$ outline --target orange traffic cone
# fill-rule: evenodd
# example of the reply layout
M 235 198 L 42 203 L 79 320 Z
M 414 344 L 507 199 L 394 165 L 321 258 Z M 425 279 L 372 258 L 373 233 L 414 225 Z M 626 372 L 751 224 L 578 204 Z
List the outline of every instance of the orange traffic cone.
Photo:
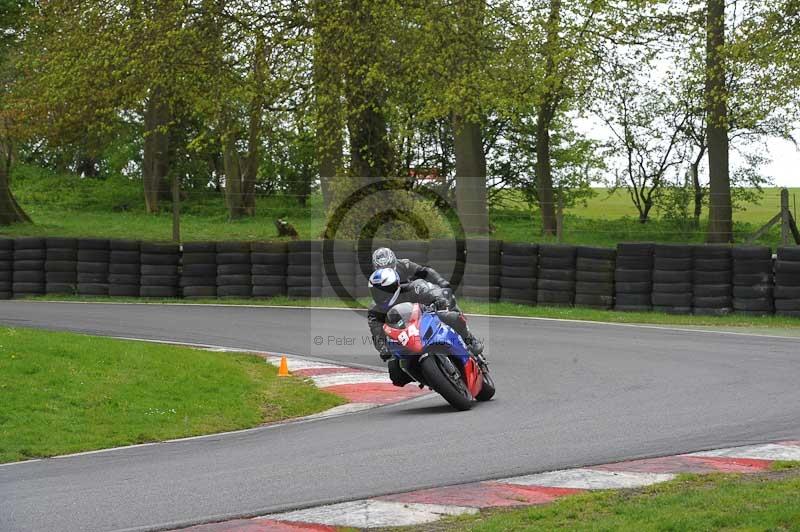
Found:
M 279 377 L 283 377 L 290 376 L 290 374 L 288 368 L 288 363 L 287 358 L 286 356 L 282 356 L 279 367 L 278 374 Z

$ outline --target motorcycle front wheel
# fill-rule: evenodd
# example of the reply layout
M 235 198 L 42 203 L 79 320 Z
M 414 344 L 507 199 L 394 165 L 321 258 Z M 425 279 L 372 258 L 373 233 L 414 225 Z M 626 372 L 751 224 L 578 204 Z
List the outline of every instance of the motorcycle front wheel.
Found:
M 472 405 L 472 397 L 467 388 L 457 368 L 455 368 L 449 360 L 439 356 L 432 355 L 424 358 L 420 363 L 421 370 L 426 381 L 430 388 L 441 395 L 449 403 L 458 410 L 462 411 L 469 410 Z
M 495 394 L 496 389 L 495 384 L 492 377 L 487 371 L 482 374 L 483 381 L 483 385 L 481 391 L 475 396 L 476 400 L 481 401 L 489 401 Z

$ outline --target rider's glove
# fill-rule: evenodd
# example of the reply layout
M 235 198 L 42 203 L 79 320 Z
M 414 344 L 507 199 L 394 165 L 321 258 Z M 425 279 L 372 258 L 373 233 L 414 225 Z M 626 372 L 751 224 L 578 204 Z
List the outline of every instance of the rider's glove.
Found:
M 443 298 L 437 298 L 434 302 L 434 307 L 438 310 L 447 310 L 449 306 L 447 299 Z
M 380 355 L 381 360 L 385 362 L 391 358 L 392 358 L 392 355 L 388 348 L 387 343 L 385 338 L 375 338 L 375 346 L 379 352 L 379 357 Z

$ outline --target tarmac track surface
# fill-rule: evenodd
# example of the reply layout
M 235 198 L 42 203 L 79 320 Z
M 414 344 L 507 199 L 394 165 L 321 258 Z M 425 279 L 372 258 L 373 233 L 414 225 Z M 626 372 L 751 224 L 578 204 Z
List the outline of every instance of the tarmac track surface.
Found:
M 484 339 L 498 388 L 497 399 L 464 413 L 453 412 L 438 396 L 332 419 L 267 427 L 244 432 L 11 465 L 0 466 L 0 530 L 90 530 L 161 529 L 236 516 L 251 515 L 394 492 L 636 458 L 786 439 L 800 439 L 800 342 L 796 339 L 588 323 L 498 318 L 472 318 L 470 327 Z M 117 336 L 159 339 L 300 354 L 352 364 L 378 365 L 379 361 L 366 339 L 364 316 L 352 311 L 208 306 L 79 304 L 0 301 L 0 323 Z

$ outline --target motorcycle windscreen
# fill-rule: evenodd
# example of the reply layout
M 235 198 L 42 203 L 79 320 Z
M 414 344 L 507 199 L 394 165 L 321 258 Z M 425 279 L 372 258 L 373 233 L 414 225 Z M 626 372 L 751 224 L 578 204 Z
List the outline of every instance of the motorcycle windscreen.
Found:
M 387 312 L 385 324 L 394 329 L 405 329 L 410 322 L 414 313 L 414 303 L 406 302 L 394 306 Z

